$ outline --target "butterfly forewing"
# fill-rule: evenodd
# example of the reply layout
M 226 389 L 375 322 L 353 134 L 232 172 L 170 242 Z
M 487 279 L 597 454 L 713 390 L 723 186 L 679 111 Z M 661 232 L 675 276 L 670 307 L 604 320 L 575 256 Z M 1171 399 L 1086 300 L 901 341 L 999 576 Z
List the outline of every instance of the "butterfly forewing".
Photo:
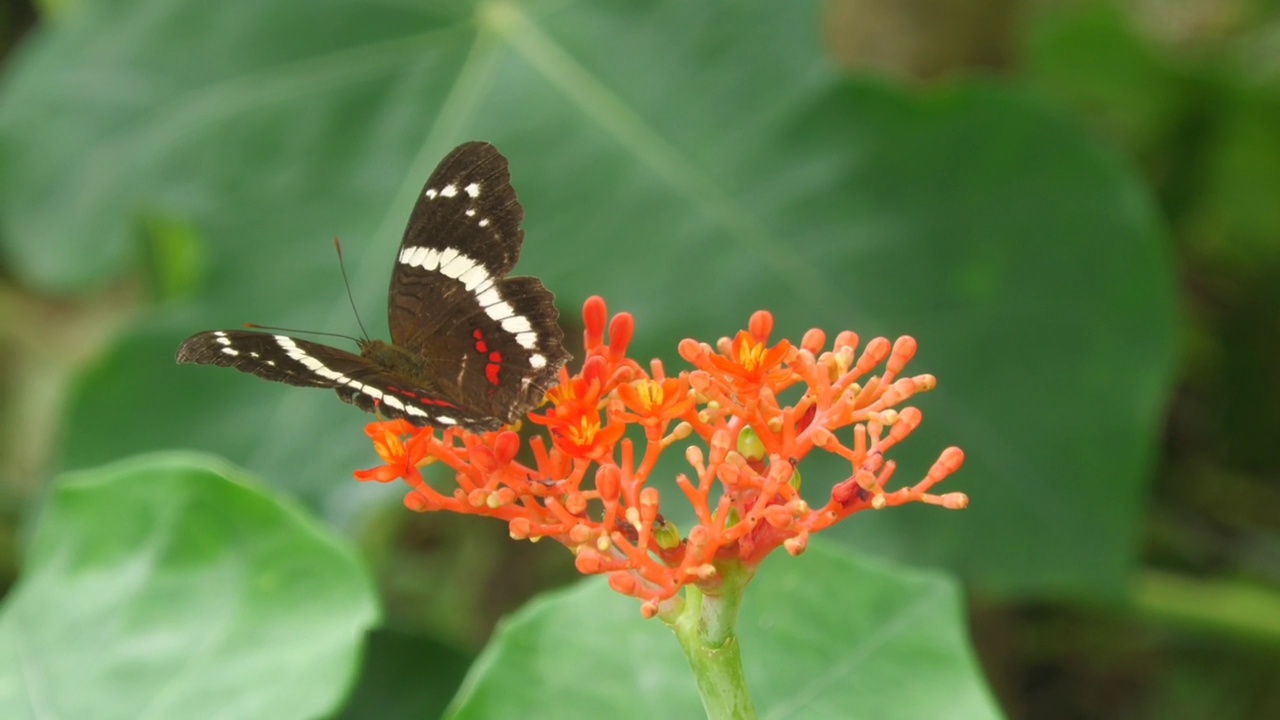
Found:
M 511 184 L 508 162 L 493 145 L 485 142 L 470 142 L 458 146 L 441 161 L 424 186 L 415 203 L 401 245 L 401 251 L 408 247 L 429 248 L 442 253 L 452 250 L 462 252 L 482 264 L 490 275 L 500 277 L 509 273 L 518 260 L 524 235 L 521 225 L 524 213 Z
M 537 404 L 567 359 L 553 295 L 534 277 L 504 277 L 517 260 L 523 236 L 520 226 L 524 214 L 512 188 L 506 159 L 487 143 L 467 143 L 445 158 L 426 184 L 417 201 L 398 254 L 389 294 L 389 321 L 394 344 L 421 354 L 428 371 L 455 386 L 458 396 L 485 412 L 512 419 Z
M 180 346 L 176 361 L 230 367 L 270 380 L 300 386 L 333 388 L 344 401 L 371 412 L 375 409 L 388 419 L 402 418 L 416 425 L 459 426 L 474 430 L 495 429 L 503 424 L 487 416 L 463 407 L 433 389 L 421 387 L 412 379 L 395 374 L 367 358 L 331 346 L 282 335 L 242 331 L 214 331 L 195 334 Z
M 182 343 L 177 354 L 177 362 L 216 365 L 234 368 L 269 380 L 305 387 L 333 387 L 332 381 L 309 367 L 300 359 L 289 354 L 279 338 L 322 356 L 330 365 L 345 366 L 361 361 L 359 356 L 337 349 L 291 338 L 255 332 L 227 330 L 197 333 Z

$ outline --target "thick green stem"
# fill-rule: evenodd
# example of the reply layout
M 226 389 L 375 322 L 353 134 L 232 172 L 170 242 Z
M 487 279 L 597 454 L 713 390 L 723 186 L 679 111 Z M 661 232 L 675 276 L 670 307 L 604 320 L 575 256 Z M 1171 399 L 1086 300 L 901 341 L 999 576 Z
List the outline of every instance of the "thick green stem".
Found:
M 1139 612 L 1152 618 L 1174 622 L 1203 631 L 1233 635 L 1250 642 L 1274 646 L 1280 643 L 1280 591 L 1228 579 L 1201 579 L 1153 570 L 1147 570 L 1138 575 L 1133 597 L 1135 606 Z
M 672 627 L 691 667 L 709 720 L 755 720 L 756 715 L 747 686 L 736 631 L 736 625 L 743 592 L 752 575 L 751 571 L 737 564 L 720 567 L 722 583 L 713 594 L 706 593 L 692 585 L 686 587 L 683 605 L 664 620 Z

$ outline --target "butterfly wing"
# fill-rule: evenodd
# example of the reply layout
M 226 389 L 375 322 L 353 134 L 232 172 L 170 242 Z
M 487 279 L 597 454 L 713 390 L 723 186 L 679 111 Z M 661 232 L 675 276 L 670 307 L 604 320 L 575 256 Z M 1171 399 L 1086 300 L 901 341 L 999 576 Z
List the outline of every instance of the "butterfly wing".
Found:
M 472 142 L 461 145 L 443 159 L 426 184 L 415 205 L 396 260 L 389 293 L 389 322 L 393 343 L 423 358 L 425 371 L 451 396 L 463 400 L 477 411 L 505 421 L 511 421 L 541 401 L 547 388 L 554 384 L 560 367 L 568 360 L 553 295 L 534 277 L 506 277 L 518 259 L 523 237 L 523 211 L 512 188 L 507 161 L 490 143 Z
M 322 356 L 338 365 L 349 365 L 360 360 L 360 356 L 337 349 L 287 337 L 249 331 L 210 331 L 196 334 L 184 341 L 177 351 L 176 362 L 231 367 L 272 381 L 306 387 L 334 387 L 333 381 L 316 372 L 303 361 L 291 355 L 278 338 Z
M 393 344 L 365 341 L 360 355 L 284 335 L 239 331 L 211 331 L 192 336 L 179 347 L 177 361 L 231 367 L 271 380 L 294 385 L 333 388 L 344 401 L 391 418 L 403 418 L 416 425 L 457 426 L 476 431 L 497 429 L 539 403 L 568 358 L 552 294 L 534 277 L 506 277 L 518 259 L 523 237 L 523 211 L 511 186 L 507 160 L 487 143 L 473 142 L 460 145 L 437 166 L 414 207 L 393 271 L 389 296 L 389 319 Z
M 407 379 L 398 377 L 366 358 L 340 349 L 283 335 L 230 330 L 198 333 L 182 343 L 177 354 L 177 362 L 231 367 L 270 380 L 298 386 L 333 388 L 341 399 L 368 412 L 378 411 L 386 419 L 402 418 L 417 426 L 430 425 L 444 427 L 455 425 L 474 430 L 494 430 L 502 424 L 483 414 L 457 406 L 450 400 Z

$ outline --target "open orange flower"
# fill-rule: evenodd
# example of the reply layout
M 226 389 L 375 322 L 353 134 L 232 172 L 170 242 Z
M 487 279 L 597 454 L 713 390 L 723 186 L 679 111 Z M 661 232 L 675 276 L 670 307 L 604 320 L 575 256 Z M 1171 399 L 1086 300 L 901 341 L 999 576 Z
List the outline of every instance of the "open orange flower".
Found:
M 786 370 L 781 367 L 792 351 L 790 343 L 785 340 L 771 348 L 767 346 L 767 333 L 761 337 L 741 330 L 721 354 L 710 354 L 706 357 L 724 379 L 736 389 L 740 389 L 747 392 L 764 384 L 775 383 L 788 376 Z
M 622 403 L 632 412 L 620 413 L 616 416 L 629 422 L 637 422 L 647 426 L 655 426 L 667 421 L 682 418 L 696 406 L 696 398 L 690 393 L 687 380 L 683 378 L 664 379 L 645 378 L 617 386 L 617 394 Z
M 416 433 L 417 428 L 401 418 L 390 422 L 372 423 L 366 426 L 365 432 L 372 438 L 375 450 L 385 464 L 376 468 L 354 472 L 356 479 L 362 481 L 372 481 L 384 483 L 396 480 L 416 471 L 417 465 L 425 460 L 430 437 L 424 437 Z M 402 436 L 410 436 L 408 441 L 402 441 Z
M 650 363 L 651 373 L 626 355 L 635 324 L 626 312 L 609 318 L 604 300 L 594 296 L 583 305 L 586 356 L 578 374 L 562 370 L 560 385 L 547 393 L 550 406 L 527 417 L 547 432 L 529 439 L 530 464 L 516 460 L 522 439 L 510 430 L 475 435 L 458 429 L 413 428 L 402 421 L 369 424 L 367 431 L 385 465 L 355 474 L 359 480 L 404 479 L 411 488 L 405 504 L 414 511 L 449 511 L 488 516 L 506 520 L 513 539 L 554 539 L 569 548 L 581 573 L 607 575 L 612 589 L 642 600 L 642 614 L 652 618 L 688 584 L 714 593 L 726 562 L 750 570 L 780 546 L 793 555 L 804 551 L 810 536 L 858 512 L 920 502 L 957 510 L 968 505 L 964 493 L 933 494 L 932 489 L 963 465 L 961 449 L 946 448 L 923 479 L 908 487 L 889 488 L 897 465 L 886 454 L 920 425 L 922 412 L 902 403 L 937 385 L 932 375 L 901 376 L 916 350 L 915 340 L 875 338 L 862 347 L 856 334 L 842 331 L 828 350 L 824 332 L 811 329 L 797 346 L 785 340 L 769 346 L 773 317 L 763 310 L 752 315 L 747 330 L 713 347 L 687 339 L 679 344 L 680 355 L 694 368 L 666 378 L 661 362 Z M 673 449 L 682 453 L 690 470 L 675 478 L 680 494 L 692 507 L 694 524 L 682 533 L 659 512 L 663 497 L 648 483 L 661 455 Z M 835 454 L 849 462 L 849 474 L 820 498 L 806 500 L 799 492 L 799 465 L 814 450 Z M 418 468 L 433 461 L 451 468 L 457 485 L 449 496 L 425 484 Z M 799 385 L 804 390 L 793 404 L 782 404 L 780 394 Z M 642 440 L 624 437 L 630 424 L 645 428 Z

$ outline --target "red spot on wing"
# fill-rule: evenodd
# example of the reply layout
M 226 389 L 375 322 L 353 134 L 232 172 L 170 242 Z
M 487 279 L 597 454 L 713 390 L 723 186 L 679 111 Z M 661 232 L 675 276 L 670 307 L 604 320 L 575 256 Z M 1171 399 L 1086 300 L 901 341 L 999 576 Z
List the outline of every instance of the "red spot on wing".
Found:
M 444 400 L 430 398 L 423 396 L 425 397 L 415 398 L 424 405 L 457 409 L 457 406 Z
M 478 328 L 473 331 L 473 337 L 476 340 L 475 345 L 476 352 L 483 354 L 488 353 L 488 348 L 487 343 L 484 338 L 482 330 Z
M 388 385 L 385 390 L 413 399 L 422 405 L 456 409 L 459 407 L 447 401 L 433 398 L 421 394 L 421 396 L 413 391 Z M 380 401 L 375 400 L 375 405 Z
M 414 399 L 418 399 L 418 396 L 412 391 L 392 386 L 387 386 L 388 391 Z
M 498 386 L 500 383 L 500 375 L 502 358 L 502 354 L 498 351 L 493 351 L 488 353 L 488 363 L 485 369 L 486 377 L 491 385 Z

